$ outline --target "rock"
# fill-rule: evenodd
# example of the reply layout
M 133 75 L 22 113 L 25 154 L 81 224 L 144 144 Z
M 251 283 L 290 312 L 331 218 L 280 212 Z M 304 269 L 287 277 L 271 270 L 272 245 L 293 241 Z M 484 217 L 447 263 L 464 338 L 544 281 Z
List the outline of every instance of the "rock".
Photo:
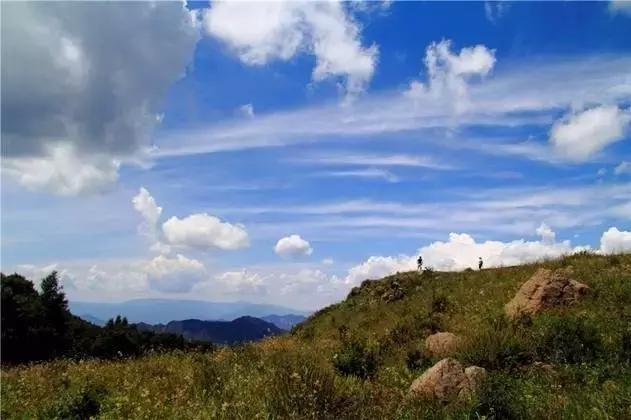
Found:
M 461 343 L 461 339 L 453 333 L 447 332 L 438 332 L 427 337 L 425 341 L 425 349 L 430 356 L 445 357 L 452 355 L 457 351 Z
M 388 289 L 381 295 L 381 299 L 386 302 L 391 302 L 399 300 L 405 297 L 405 293 L 398 281 L 394 281 L 390 283 L 390 284 Z
M 523 315 L 531 315 L 547 308 L 563 305 L 572 304 L 591 290 L 587 285 L 573 280 L 569 278 L 567 270 L 558 270 L 554 271 L 541 268 L 527 281 L 523 284 L 515 296 L 505 307 L 506 314 L 511 317 L 517 317 Z
M 447 401 L 467 399 L 475 393 L 486 376 L 486 372 L 483 368 L 475 366 L 469 367 L 465 370 L 457 360 L 450 358 L 445 358 L 426 371 L 418 378 L 413 382 L 409 389 L 410 395 Z

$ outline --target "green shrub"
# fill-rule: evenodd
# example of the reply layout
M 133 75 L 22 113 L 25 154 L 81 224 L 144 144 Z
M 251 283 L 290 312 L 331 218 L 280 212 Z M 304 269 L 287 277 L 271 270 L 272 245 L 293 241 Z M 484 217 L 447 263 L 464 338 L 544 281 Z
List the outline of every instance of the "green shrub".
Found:
M 543 360 L 555 363 L 581 363 L 591 361 L 599 357 L 603 349 L 602 342 L 597 328 L 585 319 L 579 317 L 559 316 L 543 316 L 535 321 L 535 327 L 538 331 L 536 336 L 537 342 L 537 355 Z
M 431 309 L 432 313 L 442 313 L 446 312 L 448 308 L 449 302 L 448 296 L 443 294 L 437 294 L 432 300 L 431 305 Z
M 106 388 L 90 383 L 86 383 L 75 390 L 65 393 L 63 397 L 59 399 L 57 403 L 45 416 L 49 418 L 70 419 L 82 420 L 96 417 L 100 412 L 103 401 L 107 395 Z
M 524 401 L 522 401 L 519 387 L 515 380 L 504 374 L 492 374 L 484 381 L 478 394 L 478 400 L 477 405 L 473 408 L 472 418 L 484 418 L 490 420 L 510 420 L 514 419 L 519 420 L 526 418 L 526 410 Z
M 425 355 L 423 351 L 419 349 L 408 350 L 406 357 L 406 365 L 409 370 L 412 371 L 423 369 L 427 367 L 431 364 L 431 359 Z
M 499 369 L 512 370 L 530 362 L 533 356 L 529 344 L 528 338 L 523 328 L 518 324 L 512 323 L 503 317 L 493 318 L 486 321 L 486 327 L 483 327 L 470 339 L 468 344 L 461 353 L 461 357 L 469 364 L 495 370 Z
M 351 338 L 344 341 L 341 349 L 338 353 L 334 355 L 333 364 L 336 370 L 343 375 L 354 376 L 364 379 L 373 377 L 376 372 L 378 365 L 376 352 L 372 349 L 368 347 L 366 343 L 355 338 Z
M 623 333 L 621 339 L 621 357 L 623 361 L 631 362 L 631 327 L 628 327 Z

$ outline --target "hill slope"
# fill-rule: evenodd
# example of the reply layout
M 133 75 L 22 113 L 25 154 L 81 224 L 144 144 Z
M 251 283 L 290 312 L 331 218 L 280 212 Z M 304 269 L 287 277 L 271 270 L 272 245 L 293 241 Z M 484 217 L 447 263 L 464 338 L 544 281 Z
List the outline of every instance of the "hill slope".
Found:
M 111 418 L 131 417 L 164 418 L 380 418 L 389 419 L 433 418 L 542 419 L 631 418 L 631 255 L 604 256 L 581 254 L 539 264 L 456 273 L 402 273 L 376 281 L 369 281 L 351 292 L 346 300 L 315 313 L 288 334 L 245 345 L 203 354 L 165 354 L 124 361 L 57 362 L 2 371 L 4 418 L 42 417 L 43 413 L 73 413 L 90 400 L 90 414 Z M 486 368 L 489 376 L 475 398 L 450 404 L 410 397 L 407 390 L 415 379 L 440 359 L 424 351 L 424 339 L 434 331 L 450 331 L 460 336 L 463 344 L 454 357 L 466 365 L 474 364 Z M 573 305 L 550 310 L 532 317 L 511 321 L 504 316 L 503 308 L 519 288 L 540 266 L 556 269 L 572 266 L 573 278 L 588 285 L 593 293 Z M 62 374 L 67 384 L 61 389 L 59 379 Z
M 258 318 L 244 316 L 231 321 L 205 321 L 193 319 L 178 321 L 172 321 L 165 325 L 160 324 L 156 325 L 151 325 L 143 323 L 136 324 L 139 330 L 144 331 L 151 331 L 157 333 L 169 333 L 182 335 L 185 339 L 211 342 L 215 344 L 232 344 L 259 340 L 265 337 L 270 337 L 284 332 L 275 325 Z

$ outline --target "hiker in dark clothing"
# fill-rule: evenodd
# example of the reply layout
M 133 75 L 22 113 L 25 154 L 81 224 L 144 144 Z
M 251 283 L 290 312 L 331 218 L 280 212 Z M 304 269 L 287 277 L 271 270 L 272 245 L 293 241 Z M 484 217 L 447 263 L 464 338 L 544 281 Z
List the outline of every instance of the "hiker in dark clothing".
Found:
M 418 270 L 421 271 L 422 271 L 423 261 L 422 256 L 419 256 L 417 262 Z
M 479 257 L 479 261 L 478 266 L 480 271 L 481 270 L 483 266 L 483 261 L 481 257 Z

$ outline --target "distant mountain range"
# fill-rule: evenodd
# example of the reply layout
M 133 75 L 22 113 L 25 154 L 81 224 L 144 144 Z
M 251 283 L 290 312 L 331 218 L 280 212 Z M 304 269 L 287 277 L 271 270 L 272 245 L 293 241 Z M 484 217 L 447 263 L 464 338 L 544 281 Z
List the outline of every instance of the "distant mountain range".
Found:
M 284 315 L 274 315 L 263 316 L 262 319 L 275 325 L 279 328 L 283 330 L 289 331 L 297 324 L 298 324 L 307 318 L 303 315 L 290 314 Z
M 263 320 L 258 318 L 247 316 L 243 316 L 231 321 L 204 321 L 195 319 L 191 319 L 179 321 L 171 321 L 165 325 L 163 324 L 152 325 L 144 323 L 140 323 L 136 324 L 139 330 L 144 331 L 150 331 L 158 333 L 172 333 L 180 335 L 190 340 L 206 341 L 218 344 L 234 344 L 243 342 L 256 341 L 263 338 L 280 334 L 284 331 L 272 323 Z
M 245 302 L 217 302 L 193 300 L 151 299 L 136 299 L 117 303 L 90 302 L 70 301 L 69 305 L 72 313 L 82 318 L 98 325 L 102 325 L 105 321 L 119 315 L 125 316 L 131 323 L 166 324 L 174 320 L 187 320 L 192 319 L 203 320 L 221 320 L 230 321 L 245 316 L 261 318 L 273 317 L 267 320 L 287 330 L 296 323 L 301 321 L 309 312 L 276 305 L 256 304 Z

